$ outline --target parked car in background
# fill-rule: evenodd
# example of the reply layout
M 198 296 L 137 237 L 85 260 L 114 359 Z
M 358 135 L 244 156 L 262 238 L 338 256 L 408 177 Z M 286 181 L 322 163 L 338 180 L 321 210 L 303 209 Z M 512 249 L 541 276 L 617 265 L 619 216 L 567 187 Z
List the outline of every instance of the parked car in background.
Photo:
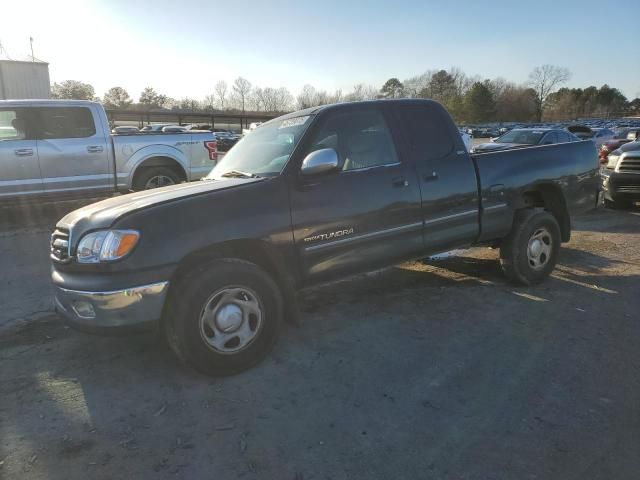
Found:
M 20 101 L 0 101 L 0 200 L 8 200 L 47 197 L 95 196 L 134 190 L 141 190 L 198 179 L 205 175 L 215 166 L 218 154 L 214 134 L 207 132 L 110 134 L 106 112 L 98 102 L 57 100 L 24 100 Z
M 150 124 L 145 126 L 140 129 L 141 132 L 146 133 L 158 133 L 162 132 L 165 127 L 177 126 L 179 125 L 168 123 L 158 123 L 154 124 Z
M 303 287 L 469 245 L 500 245 L 500 262 L 506 277 L 517 284 L 530 285 L 543 281 L 555 267 L 562 243 L 570 240 L 572 215 L 595 208 L 599 185 L 597 154 L 592 142 L 579 142 L 470 156 L 448 112 L 437 102 L 415 99 L 344 103 L 310 108 L 271 120 L 249 134 L 225 156 L 204 181 L 137 194 L 118 196 L 71 212 L 58 222 L 51 243 L 52 274 L 58 312 L 75 328 L 96 333 L 158 324 L 177 357 L 208 375 L 227 375 L 250 368 L 265 358 L 276 342 L 283 320 L 296 315 L 296 292 Z
M 240 140 L 241 136 L 231 133 L 227 131 L 223 131 L 214 133 L 217 141 L 217 148 L 219 152 L 227 152 Z
M 195 123 L 193 124 L 189 124 L 185 126 L 186 130 L 196 130 L 213 131 L 213 130 L 210 124 L 202 123 Z
M 139 133 L 140 131 L 141 130 L 137 127 L 133 126 L 117 126 L 112 129 L 112 133 L 117 134 L 135 133 Z
M 464 131 L 465 130 L 460 129 L 460 133 L 464 144 L 467 151 L 470 152 L 472 147 L 472 140 L 470 135 Z
M 188 132 L 187 128 L 183 126 L 172 125 L 170 126 L 166 126 L 162 128 L 162 132 L 165 133 L 175 133 Z M 197 131 L 199 130 L 194 130 Z
M 601 170 L 602 184 L 602 188 L 604 195 L 605 204 L 617 208 L 622 208 L 631 206 L 635 202 L 640 201 L 640 140 L 636 140 L 622 145 L 608 155 L 606 164 Z
M 593 140 L 597 149 L 600 149 L 601 145 L 605 142 L 612 139 L 615 135 L 613 130 L 601 127 L 591 127 L 584 125 L 570 125 L 566 129 L 582 140 Z
M 579 141 L 576 136 L 562 129 L 536 128 L 521 128 L 517 129 L 513 129 L 489 143 L 485 143 L 478 145 L 471 150 L 472 153 L 479 153 L 535 146 L 547 145 Z
M 604 142 L 599 149 L 599 155 L 602 163 L 606 162 L 608 155 L 624 144 L 640 139 L 640 127 L 625 127 L 625 128 L 614 129 L 615 134 L 613 139 Z

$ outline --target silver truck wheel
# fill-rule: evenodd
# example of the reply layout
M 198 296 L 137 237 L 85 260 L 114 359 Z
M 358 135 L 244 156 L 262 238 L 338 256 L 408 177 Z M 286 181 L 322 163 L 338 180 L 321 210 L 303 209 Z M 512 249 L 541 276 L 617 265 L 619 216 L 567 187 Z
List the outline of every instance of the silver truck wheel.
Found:
M 553 215 L 546 211 L 534 210 L 524 210 L 516 212 L 511 232 L 502 241 L 500 253 L 500 262 L 504 273 L 512 282 L 523 285 L 530 285 L 538 283 L 545 279 L 551 272 L 555 266 L 560 248 L 561 240 L 560 229 L 557 221 Z
M 157 175 L 148 179 L 144 187 L 145 190 L 167 186 L 175 184 L 175 182 L 171 177 L 164 175 Z
M 240 372 L 257 364 L 268 355 L 277 340 L 283 317 L 283 299 L 280 289 L 268 273 L 255 264 L 240 259 L 224 258 L 202 263 L 176 280 L 169 296 L 163 319 L 168 343 L 180 359 L 206 374 L 214 376 L 222 376 Z
M 140 169 L 136 173 L 133 181 L 132 188 L 135 191 L 147 190 L 177 184 L 183 179 L 172 169 L 165 167 L 145 167 Z
M 200 314 L 200 333 L 203 340 L 218 353 L 229 354 L 237 353 L 247 347 L 257 336 L 262 326 L 263 308 L 258 296 L 251 289 L 244 287 L 226 287 L 214 293 L 207 301 Z
M 547 263 L 551 258 L 553 240 L 549 231 L 545 228 L 541 228 L 536 230 L 529 240 L 527 249 L 527 253 L 529 264 L 534 270 L 540 270 L 544 268 Z

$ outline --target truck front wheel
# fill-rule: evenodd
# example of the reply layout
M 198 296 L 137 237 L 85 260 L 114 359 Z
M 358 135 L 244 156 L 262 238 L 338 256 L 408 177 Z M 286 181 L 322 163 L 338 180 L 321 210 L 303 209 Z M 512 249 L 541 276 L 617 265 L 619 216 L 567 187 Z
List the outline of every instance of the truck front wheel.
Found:
M 523 210 L 516 213 L 513 226 L 511 231 L 501 244 L 500 259 L 501 266 L 508 279 L 515 283 L 523 285 L 530 285 L 538 283 L 547 278 L 556 265 L 561 242 L 560 228 L 554 216 L 545 211 Z
M 165 327 L 168 343 L 180 359 L 207 375 L 218 376 L 234 374 L 249 368 L 261 361 L 273 348 L 279 333 L 283 315 L 282 297 L 276 284 L 266 272 L 256 265 L 242 260 L 230 259 L 220 259 L 205 265 L 182 278 L 170 296 L 165 319 Z

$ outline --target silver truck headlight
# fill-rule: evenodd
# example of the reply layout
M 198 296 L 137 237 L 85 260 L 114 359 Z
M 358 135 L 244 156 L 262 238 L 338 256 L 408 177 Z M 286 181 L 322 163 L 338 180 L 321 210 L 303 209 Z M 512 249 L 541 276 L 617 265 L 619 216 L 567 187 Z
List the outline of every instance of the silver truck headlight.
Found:
M 615 169 L 617 165 L 620 156 L 619 155 L 609 154 L 607 157 L 607 163 L 606 167 L 610 169 Z
M 77 250 L 76 257 L 79 263 L 96 263 L 112 261 L 122 258 L 132 251 L 138 241 L 140 236 L 139 232 L 132 230 L 104 230 L 90 233 L 82 237 L 78 245 Z

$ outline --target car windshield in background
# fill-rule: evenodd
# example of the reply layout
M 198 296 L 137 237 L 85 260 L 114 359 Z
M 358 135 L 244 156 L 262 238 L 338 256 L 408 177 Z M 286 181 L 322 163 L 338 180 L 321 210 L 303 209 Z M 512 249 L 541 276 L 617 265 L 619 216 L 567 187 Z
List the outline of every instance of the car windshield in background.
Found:
M 542 131 L 512 130 L 495 140 L 495 143 L 509 143 L 520 144 L 537 145 L 541 138 L 546 132 Z
M 262 125 L 249 133 L 233 147 L 207 176 L 206 178 L 211 179 L 234 176 L 276 176 L 281 173 L 294 149 L 311 121 L 312 117 L 308 115 L 284 119 L 276 119 Z

